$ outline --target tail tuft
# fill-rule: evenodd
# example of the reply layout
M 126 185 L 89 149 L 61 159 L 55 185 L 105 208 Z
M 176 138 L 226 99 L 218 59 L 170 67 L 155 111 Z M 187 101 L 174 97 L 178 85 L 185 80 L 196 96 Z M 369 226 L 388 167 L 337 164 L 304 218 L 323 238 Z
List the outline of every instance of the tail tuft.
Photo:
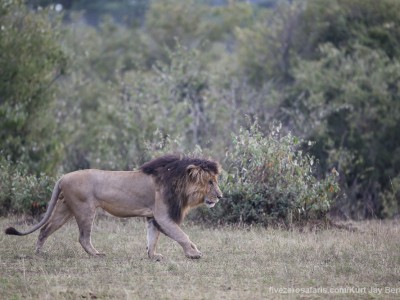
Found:
M 9 227 L 5 230 L 5 234 L 10 235 L 16 235 L 20 236 L 22 234 L 14 228 L 13 227 Z

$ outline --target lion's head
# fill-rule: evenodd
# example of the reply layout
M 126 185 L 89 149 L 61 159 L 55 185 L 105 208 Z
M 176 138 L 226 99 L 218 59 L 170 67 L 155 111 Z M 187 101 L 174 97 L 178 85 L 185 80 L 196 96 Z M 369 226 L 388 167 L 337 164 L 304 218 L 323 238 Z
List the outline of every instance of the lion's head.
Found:
M 194 205 L 200 204 L 204 202 L 208 207 L 213 207 L 222 197 L 222 193 L 218 185 L 218 180 L 217 178 L 219 173 L 216 174 L 212 172 L 204 170 L 202 167 L 192 164 L 186 168 L 188 174 L 187 179 L 187 187 L 186 189 L 187 197 L 192 200 Z
M 181 222 L 187 209 L 194 207 L 203 203 L 212 208 L 222 197 L 222 193 L 219 188 L 217 178 L 220 173 L 220 165 L 216 162 L 209 160 L 176 155 L 167 155 L 155 159 L 141 166 L 140 169 L 143 173 L 154 176 L 156 184 L 161 187 L 164 196 L 164 200 L 168 204 L 170 217 L 179 224 Z

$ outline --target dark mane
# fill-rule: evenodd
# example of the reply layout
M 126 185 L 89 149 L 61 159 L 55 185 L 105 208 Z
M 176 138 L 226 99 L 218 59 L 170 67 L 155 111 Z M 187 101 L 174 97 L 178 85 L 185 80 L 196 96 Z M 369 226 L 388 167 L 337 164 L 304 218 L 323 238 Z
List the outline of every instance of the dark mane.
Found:
M 169 208 L 169 214 L 172 219 L 179 224 L 182 220 L 182 212 L 189 200 L 182 194 L 183 184 L 187 184 L 187 175 L 188 177 L 187 166 L 194 165 L 201 168 L 204 171 L 216 175 L 220 174 L 220 167 L 218 163 L 210 160 L 199 158 L 195 158 L 184 155 L 171 154 L 156 158 L 142 165 L 140 169 L 143 173 L 154 176 L 156 180 L 156 184 L 163 186 L 164 196 Z
M 186 168 L 190 165 L 194 165 L 199 167 L 203 169 L 204 171 L 213 173 L 218 175 L 220 171 L 219 164 L 213 161 L 208 160 L 199 158 L 193 158 L 183 155 L 170 154 L 163 156 L 154 159 L 149 162 L 143 164 L 139 169 L 146 174 L 151 175 L 157 176 L 168 171 L 169 175 L 167 175 L 172 177 L 184 175 L 186 171 Z

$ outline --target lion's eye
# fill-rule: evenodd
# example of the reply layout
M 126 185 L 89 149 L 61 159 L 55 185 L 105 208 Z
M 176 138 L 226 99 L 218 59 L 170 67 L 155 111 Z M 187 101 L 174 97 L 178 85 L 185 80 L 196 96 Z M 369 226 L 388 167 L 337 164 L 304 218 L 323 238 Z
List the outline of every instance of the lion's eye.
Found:
M 210 185 L 213 185 L 213 181 L 211 179 L 209 182 Z

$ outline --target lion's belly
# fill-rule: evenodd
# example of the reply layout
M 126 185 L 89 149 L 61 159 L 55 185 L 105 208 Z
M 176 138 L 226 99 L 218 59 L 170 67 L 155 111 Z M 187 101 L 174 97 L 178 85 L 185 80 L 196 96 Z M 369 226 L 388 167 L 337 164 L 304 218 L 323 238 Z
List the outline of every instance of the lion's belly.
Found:
M 154 209 L 154 199 L 153 192 L 149 195 L 137 193 L 136 191 L 130 191 L 123 189 L 113 189 L 111 186 L 101 192 L 103 193 L 98 193 L 96 199 L 99 206 L 111 214 L 120 217 L 136 217 L 134 216 L 152 217 Z
M 145 217 L 153 217 L 153 210 L 149 208 L 144 207 L 142 208 L 132 208 L 114 207 L 111 205 L 107 205 L 107 203 L 100 205 L 104 210 L 113 215 L 119 217 L 140 217 L 138 216 Z

